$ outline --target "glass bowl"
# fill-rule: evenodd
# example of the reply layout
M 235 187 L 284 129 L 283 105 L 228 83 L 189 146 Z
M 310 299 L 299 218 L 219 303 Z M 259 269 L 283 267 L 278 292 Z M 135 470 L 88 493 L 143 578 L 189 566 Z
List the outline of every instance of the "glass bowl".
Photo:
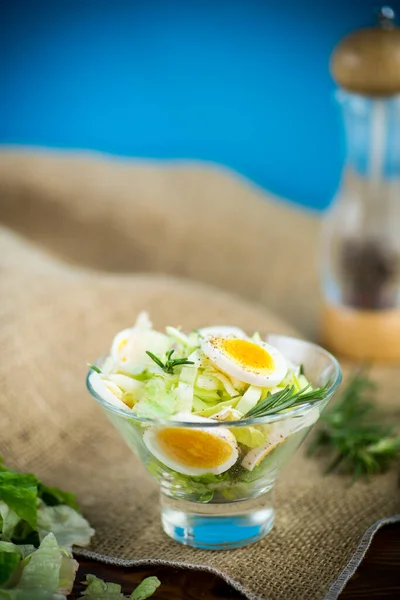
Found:
M 93 389 L 90 379 L 92 370 L 87 377 L 87 386 L 90 393 L 103 408 L 107 416 L 122 436 L 127 444 L 143 463 L 152 477 L 159 483 L 161 495 L 161 518 L 164 531 L 177 542 L 205 549 L 226 549 L 243 546 L 261 539 L 273 528 L 274 518 L 273 488 L 280 471 L 300 445 L 341 383 L 341 369 L 336 359 L 324 349 L 314 344 L 285 336 L 275 335 L 267 336 L 266 341 L 278 348 L 287 359 L 298 365 L 303 365 L 305 375 L 314 387 L 326 387 L 325 397 L 311 404 L 306 404 L 281 414 L 238 421 L 222 421 L 209 423 L 181 422 L 140 418 L 107 402 Z M 196 476 L 184 475 L 165 464 L 149 450 L 143 439 L 145 432 L 161 430 L 172 438 L 178 436 L 186 452 L 191 443 L 199 451 L 210 452 L 215 436 L 226 436 L 233 431 L 236 438 L 246 440 L 246 436 L 263 436 L 263 445 L 252 449 L 239 443 L 239 459 L 228 469 L 221 473 L 210 472 Z M 99 367 L 104 359 L 99 359 Z

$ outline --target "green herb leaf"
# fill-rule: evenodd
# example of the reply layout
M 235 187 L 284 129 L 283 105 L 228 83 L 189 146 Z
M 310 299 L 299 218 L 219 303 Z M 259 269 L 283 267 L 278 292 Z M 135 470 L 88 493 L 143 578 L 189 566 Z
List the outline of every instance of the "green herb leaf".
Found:
M 172 356 L 175 351 L 174 349 L 168 351 L 166 355 L 166 361 L 164 364 L 161 359 L 148 350 L 146 353 L 165 373 L 170 374 L 174 374 L 174 368 L 178 366 L 188 365 L 192 365 L 195 363 L 192 361 L 190 361 L 186 358 L 172 359 Z
M 96 373 L 101 374 L 102 372 L 100 368 L 95 365 L 88 363 L 89 368 L 96 372 Z
M 368 478 L 369 476 L 387 471 L 390 467 L 400 456 L 400 435 L 396 435 L 394 427 L 383 422 L 375 406 L 374 392 L 376 387 L 364 372 L 357 372 L 353 376 L 332 408 L 321 415 L 320 424 L 308 450 L 309 456 L 318 453 L 327 456 L 330 460 L 325 472 L 329 473 L 334 471 L 341 472 L 351 475 L 353 482 L 360 477 Z
M 318 388 L 308 391 L 309 385 L 297 392 L 294 386 L 287 385 L 283 390 L 270 394 L 265 398 L 259 402 L 242 417 L 243 419 L 264 417 L 270 415 L 277 414 L 285 410 L 306 404 L 310 404 L 315 402 L 324 398 L 326 394 L 326 388 Z
M 165 370 L 165 366 L 163 362 L 155 355 L 151 352 L 150 351 L 146 351 L 146 353 L 158 366 L 164 370 Z

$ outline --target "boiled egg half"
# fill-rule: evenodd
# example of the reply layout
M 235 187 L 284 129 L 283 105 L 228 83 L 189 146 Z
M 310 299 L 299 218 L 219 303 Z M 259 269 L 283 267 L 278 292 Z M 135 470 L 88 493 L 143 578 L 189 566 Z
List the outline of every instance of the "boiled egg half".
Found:
M 143 436 L 143 441 L 150 452 L 162 463 L 168 467 L 184 475 L 195 476 L 206 474 L 221 474 L 234 465 L 238 458 L 238 451 L 236 439 L 229 429 L 224 427 L 207 428 L 207 423 L 216 422 L 210 419 L 189 414 L 179 416 L 179 420 L 203 424 L 201 427 L 168 426 L 164 427 L 152 427 L 146 430 Z
M 218 369 L 238 380 L 259 387 L 274 387 L 283 380 L 287 372 L 287 363 L 280 351 L 266 342 L 234 337 L 210 336 L 203 340 L 201 348 L 204 353 Z
M 225 336 L 223 337 L 231 336 L 243 338 L 246 337 L 245 332 L 241 329 L 237 327 L 233 326 L 209 326 L 207 327 L 203 327 L 198 330 L 200 334 L 204 337 L 215 336 Z
M 153 329 L 147 313 L 143 312 L 139 314 L 134 326 L 117 333 L 113 341 L 111 349 L 111 356 L 115 363 L 123 365 L 125 370 L 131 371 L 131 367 L 138 369 L 148 366 L 154 366 L 154 362 L 146 353 L 147 349 L 158 355 L 162 355 L 169 349 L 169 341 L 167 336 Z
M 123 394 L 119 386 L 115 383 L 109 380 L 104 379 L 103 377 L 96 372 L 92 371 L 89 377 L 90 384 L 95 393 L 99 396 L 105 401 L 110 404 L 118 408 L 126 410 L 127 406 L 122 400 Z

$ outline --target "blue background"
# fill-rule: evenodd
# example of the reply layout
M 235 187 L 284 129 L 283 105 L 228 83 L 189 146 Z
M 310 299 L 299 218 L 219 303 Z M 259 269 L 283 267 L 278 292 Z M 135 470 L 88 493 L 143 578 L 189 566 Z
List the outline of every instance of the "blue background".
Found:
M 0 142 L 74 148 L 89 148 L 119 155 L 164 158 L 195 158 L 222 163 L 242 173 L 265 188 L 302 205 L 321 208 L 329 203 L 337 185 L 344 156 L 339 111 L 334 102 L 334 84 L 328 72 L 329 55 L 337 40 L 349 30 L 372 22 L 377 3 L 369 0 L 287 1 L 157 0 L 128 1 L 118 0 L 12 0 L 1 3 L 0 70 Z

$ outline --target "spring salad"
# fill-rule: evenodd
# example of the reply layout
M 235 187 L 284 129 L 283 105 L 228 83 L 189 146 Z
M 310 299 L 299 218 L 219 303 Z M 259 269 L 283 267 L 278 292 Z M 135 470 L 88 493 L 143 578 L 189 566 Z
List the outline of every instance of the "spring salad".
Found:
M 144 421 L 132 420 L 139 429 L 149 458 L 147 465 L 154 475 L 161 471 L 169 473 L 181 488 L 211 498 L 221 482 L 236 483 L 254 480 L 268 457 L 284 442 L 299 431 L 311 426 L 319 416 L 318 406 L 312 406 L 314 401 L 324 398 L 324 388 L 313 389 L 300 366 L 292 364 L 278 349 L 263 341 L 257 332 L 250 337 L 237 327 L 208 327 L 186 333 L 177 328 L 169 326 L 162 332 L 155 330 L 146 313 L 140 313 L 134 326 L 117 334 L 113 340 L 110 355 L 97 366 L 92 366 L 89 381 L 91 387 L 102 400 Z M 299 416 L 277 420 L 267 424 L 255 421 L 248 425 L 245 420 L 277 414 L 287 414 L 295 408 L 304 405 L 306 409 Z M 176 421 L 199 426 L 167 426 L 166 420 Z M 152 421 L 163 420 L 163 425 Z M 220 426 L 209 426 L 219 422 Z

